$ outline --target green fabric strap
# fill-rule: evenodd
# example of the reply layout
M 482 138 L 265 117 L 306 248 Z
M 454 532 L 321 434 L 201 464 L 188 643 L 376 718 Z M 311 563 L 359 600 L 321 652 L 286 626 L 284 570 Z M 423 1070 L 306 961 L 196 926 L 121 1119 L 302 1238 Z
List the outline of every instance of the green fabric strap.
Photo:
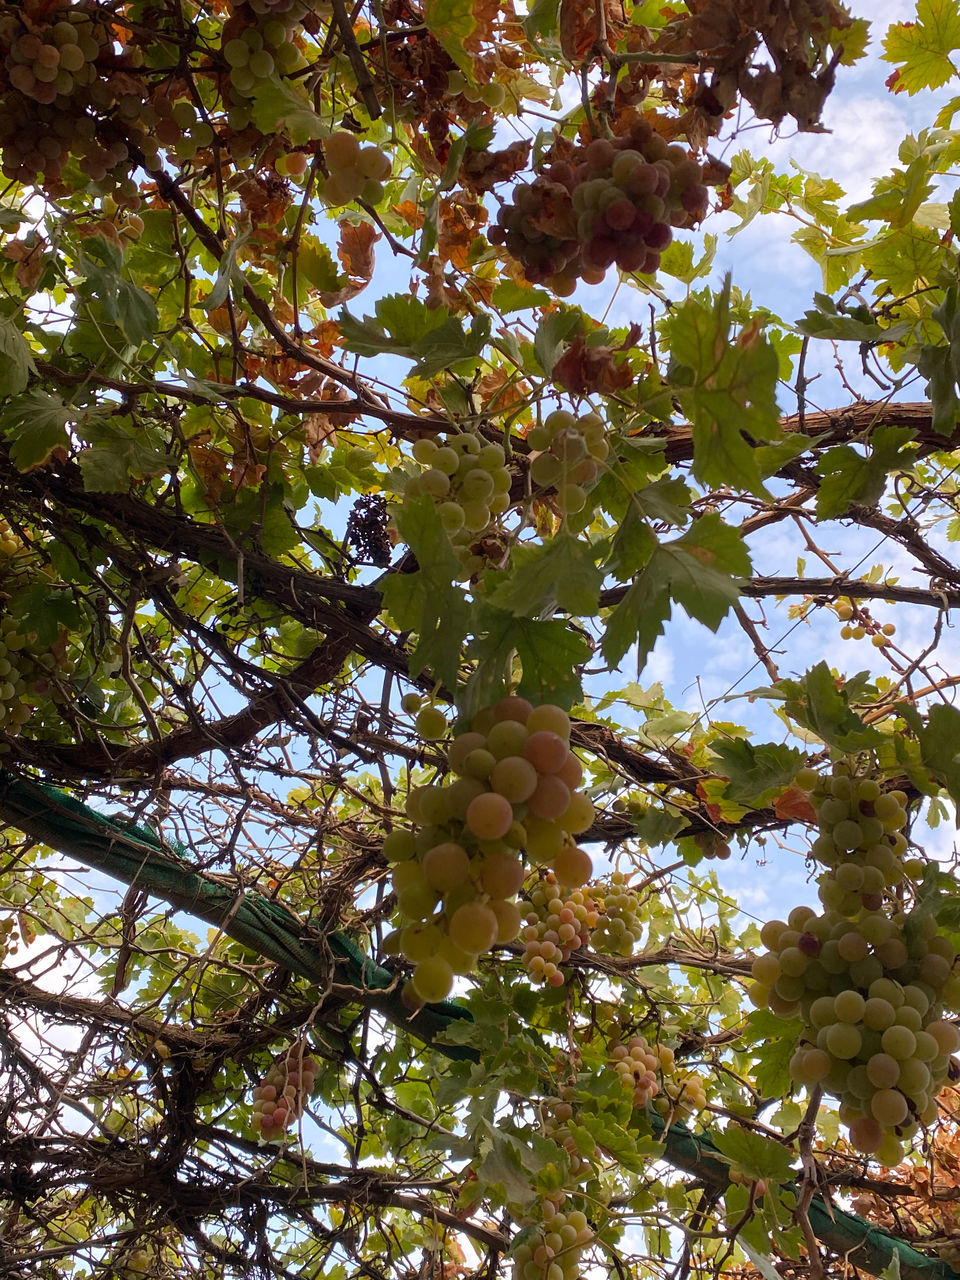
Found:
M 181 847 L 164 843 L 152 831 L 136 825 L 121 825 L 55 788 L 0 772 L 0 819 L 42 843 L 210 923 L 241 944 L 321 986 L 332 980 L 353 988 L 349 1002 L 369 1005 L 402 1029 L 431 1044 L 456 1019 L 471 1019 L 471 1012 L 451 1001 L 426 1006 L 414 1015 L 401 1002 L 394 974 L 370 960 L 350 938 L 339 932 L 318 936 L 281 903 L 192 870 Z M 855 1215 L 814 1196 L 807 1213 L 817 1240 L 853 1265 L 877 1276 L 886 1271 L 897 1257 L 902 1280 L 960 1280 L 960 1275 L 944 1262 L 926 1256 Z M 667 1162 L 721 1191 L 729 1184 L 729 1168 L 707 1135 L 694 1135 L 677 1123 L 666 1129 L 662 1117 L 651 1111 L 653 1131 L 664 1141 Z M 437 1044 L 433 1047 L 450 1059 L 479 1061 L 478 1052 L 468 1046 Z M 796 1184 L 783 1187 L 798 1194 Z

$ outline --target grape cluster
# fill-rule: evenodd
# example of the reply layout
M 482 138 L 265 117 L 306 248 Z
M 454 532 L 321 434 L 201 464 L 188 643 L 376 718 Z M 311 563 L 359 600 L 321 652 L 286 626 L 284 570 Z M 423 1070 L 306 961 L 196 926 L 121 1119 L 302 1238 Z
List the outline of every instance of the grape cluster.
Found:
M 625 1091 L 631 1092 L 634 1107 L 644 1108 L 658 1093 L 660 1088 L 658 1074 L 666 1060 L 672 1065 L 673 1055 L 669 1048 L 662 1051 L 669 1057 L 661 1058 L 659 1046 L 651 1046 L 643 1035 L 633 1036 L 626 1044 L 613 1045 L 610 1053 L 611 1061 Z
M 861 909 L 876 911 L 882 906 L 885 891 L 897 887 L 917 866 L 904 858 L 908 845 L 902 829 L 906 826 L 908 797 L 900 790 L 884 791 L 874 777 L 855 774 L 847 761 L 836 762 L 830 775 L 825 777 L 810 769 L 801 770 L 794 782 L 808 793 L 817 815 L 820 832 L 811 849 L 812 856 L 829 868 L 819 878 L 819 897 L 825 908 L 849 916 Z
M 323 149 L 327 175 L 319 190 L 319 194 L 329 207 L 339 207 L 358 199 L 375 204 L 383 198 L 383 184 L 389 176 L 392 168 L 390 157 L 378 147 L 373 145 L 362 146 L 357 136 L 346 130 L 337 130 L 324 141 Z
M 584 509 L 587 501 L 587 490 L 596 482 L 600 466 L 608 456 L 609 451 L 603 419 L 597 413 L 588 413 L 579 418 L 566 410 L 555 410 L 529 432 L 527 441 L 531 448 L 530 473 L 533 483 L 544 488 L 556 488 L 558 507 L 565 514 L 573 514 Z
M 475 551 L 495 517 L 506 512 L 510 506 L 511 475 L 505 464 L 504 448 L 494 442 L 486 444 L 473 432 L 462 432 L 447 436 L 440 442 L 433 438 L 422 438 L 413 445 L 413 458 L 423 469 L 417 474 L 405 475 L 401 481 L 403 500 L 428 495 L 437 505 L 438 513 L 462 567 L 464 577 L 469 577 L 484 566 L 485 559 Z
M 293 1045 L 284 1056 L 270 1067 L 263 1080 L 253 1091 L 253 1109 L 250 1121 L 251 1126 L 266 1142 L 281 1137 L 284 1131 L 303 1115 L 307 1100 L 312 1092 L 319 1067 L 316 1059 L 304 1051 L 303 1045 Z
M 897 1163 L 903 1154 L 902 1142 L 936 1117 L 936 1095 L 952 1069 L 950 1055 L 960 1047 L 960 1031 L 942 1017 L 944 1004 L 954 1005 L 960 992 L 953 945 L 938 930 L 933 916 L 923 911 L 886 913 L 860 909 L 853 918 L 833 909 L 818 917 L 809 907 L 797 907 L 785 921 L 769 921 L 760 933 L 766 951 L 754 960 L 752 1000 L 784 1018 L 803 1017 L 804 1027 L 789 1069 L 798 1085 L 818 1085 L 840 1100 L 840 1118 L 848 1125 L 851 1144 L 888 1165 Z
M 626 133 L 613 139 L 596 138 L 583 148 L 560 144 L 551 149 L 532 183 L 515 186 L 511 203 L 503 205 L 488 236 L 492 244 L 503 245 L 522 265 L 528 281 L 549 284 L 561 297 L 572 293 L 578 278 L 597 284 L 614 263 L 623 271 L 651 274 L 659 268 L 661 251 L 672 241 L 672 227 L 689 228 L 705 217 L 708 195 L 702 167 L 679 146 L 669 145 L 645 118 L 634 116 Z
M 896 632 L 896 626 L 892 623 L 881 624 L 873 618 L 868 608 L 851 600 L 841 599 L 833 605 L 834 612 L 843 624 L 841 628 L 841 638 L 858 640 L 869 636 L 873 645 L 878 648 L 885 647 Z
M 623 872 L 612 872 L 608 883 L 596 887 L 593 891 L 599 911 L 598 921 L 592 933 L 591 944 L 596 951 L 627 957 L 632 955 L 642 935 L 642 925 L 639 918 L 640 904 L 636 892 L 630 888 Z
M 574 1119 L 574 1106 L 565 1096 L 545 1098 L 540 1105 L 542 1134 L 564 1148 L 567 1155 L 570 1173 L 573 1178 L 584 1177 L 592 1170 L 592 1164 L 582 1153 L 569 1127 L 569 1123 Z
M 564 976 L 558 965 L 569 959 L 573 951 L 591 942 L 591 933 L 599 921 L 597 907 L 589 893 L 583 889 L 569 890 L 560 885 L 555 874 L 547 872 L 528 893 L 531 909 L 527 914 L 521 936 L 524 942 L 522 960 L 533 982 L 559 986 L 564 984 Z
M 687 1119 L 697 1114 L 707 1106 L 707 1096 L 706 1083 L 700 1075 L 694 1072 L 670 1073 L 665 1066 L 662 1091 L 654 1101 L 654 1107 L 665 1116 L 672 1114 Z
M 39 181 L 54 194 L 64 190 L 63 172 L 72 158 L 89 181 L 115 186 L 128 182 L 131 163 L 128 134 L 139 144 L 149 145 L 135 127 L 140 118 L 146 91 L 133 72 L 142 64 L 142 55 L 136 45 L 121 53 L 114 46 L 109 24 L 99 19 L 96 5 L 62 3 L 32 7 L 29 13 L 7 12 L 0 20 L 0 167 L 5 177 L 24 182 Z
M 583 770 L 569 748 L 570 720 L 561 708 L 547 704 L 535 707 L 521 697 L 509 696 L 481 711 L 451 741 L 446 758 L 452 778 L 447 784 L 415 787 L 409 794 L 405 812 L 420 830 L 396 829 L 385 838 L 382 852 L 390 862 L 400 924 L 384 945 L 402 954 L 415 965 L 409 996 L 422 1002 L 446 998 L 456 975 L 472 972 L 481 953 L 516 938 L 524 921 L 515 899 L 526 876 L 524 853 L 538 864 L 550 864 L 560 884 L 578 886 L 587 882 L 593 869 L 589 856 L 572 841 L 593 823 L 593 803 L 576 789 Z
M 568 1208 L 563 1211 L 549 1199 L 543 1203 L 543 1221 L 536 1224 L 535 1229 L 524 1233 L 524 1239 L 512 1252 L 514 1280 L 577 1280 L 580 1275 L 582 1254 L 593 1241 L 594 1233 L 583 1211 Z

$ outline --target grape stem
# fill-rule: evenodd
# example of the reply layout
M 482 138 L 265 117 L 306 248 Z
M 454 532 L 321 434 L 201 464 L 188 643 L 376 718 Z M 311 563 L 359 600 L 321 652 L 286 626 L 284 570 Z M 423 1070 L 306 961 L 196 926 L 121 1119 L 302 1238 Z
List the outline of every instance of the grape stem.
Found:
M 812 1089 L 806 1110 L 797 1131 L 798 1144 L 802 1173 L 799 1195 L 794 1217 L 802 1231 L 808 1255 L 811 1280 L 824 1280 L 825 1274 L 818 1242 L 808 1215 L 809 1207 L 819 1188 L 819 1171 L 813 1151 L 813 1145 L 816 1129 L 816 1121 L 822 1097 L 822 1089 L 817 1086 Z

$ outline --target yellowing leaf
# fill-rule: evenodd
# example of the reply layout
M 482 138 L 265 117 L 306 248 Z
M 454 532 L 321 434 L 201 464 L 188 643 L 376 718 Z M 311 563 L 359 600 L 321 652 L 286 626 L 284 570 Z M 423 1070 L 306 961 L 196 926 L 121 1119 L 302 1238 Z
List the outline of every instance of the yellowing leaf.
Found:
M 476 53 L 482 40 L 489 35 L 499 7 L 488 0 L 425 0 L 422 9 L 424 23 L 451 57 L 465 73 L 472 76 L 473 66 L 472 54 Z
M 912 95 L 926 88 L 938 88 L 958 72 L 949 55 L 960 48 L 960 8 L 956 0 L 919 0 L 917 11 L 918 22 L 894 24 L 884 40 L 884 60 L 901 64 L 893 85 L 895 91 L 905 91 Z

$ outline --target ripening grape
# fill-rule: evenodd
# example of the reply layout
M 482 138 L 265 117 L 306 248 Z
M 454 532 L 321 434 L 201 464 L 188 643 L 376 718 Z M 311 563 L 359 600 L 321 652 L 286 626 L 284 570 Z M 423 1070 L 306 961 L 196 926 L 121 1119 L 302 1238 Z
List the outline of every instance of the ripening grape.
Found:
M 285 1055 L 271 1066 L 260 1084 L 252 1091 L 253 1103 L 250 1124 L 263 1140 L 270 1141 L 282 1136 L 283 1132 L 302 1116 L 308 1099 L 313 1090 L 318 1068 L 318 1062 L 299 1045 L 293 1045 Z

